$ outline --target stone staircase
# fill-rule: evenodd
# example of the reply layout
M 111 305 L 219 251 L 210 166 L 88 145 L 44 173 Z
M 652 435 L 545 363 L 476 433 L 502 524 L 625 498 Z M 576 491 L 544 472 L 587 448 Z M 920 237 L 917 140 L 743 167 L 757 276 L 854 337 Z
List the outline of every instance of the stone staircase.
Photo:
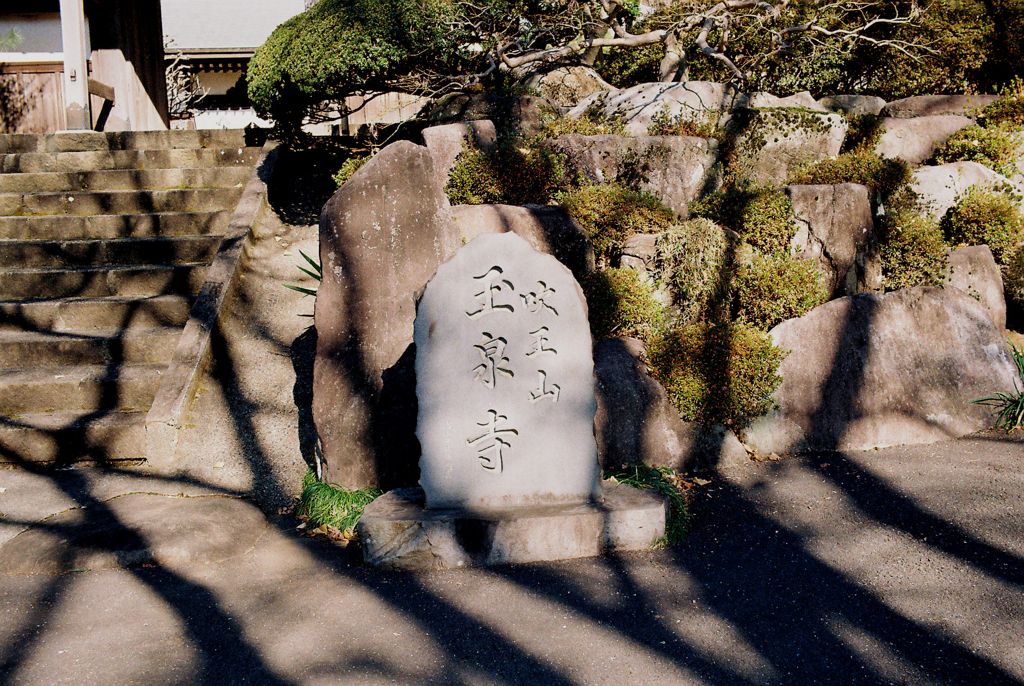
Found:
M 242 131 L 166 131 L 0 136 L 0 464 L 132 463 L 145 458 L 145 419 L 186 324 L 193 303 L 261 151 L 247 145 Z

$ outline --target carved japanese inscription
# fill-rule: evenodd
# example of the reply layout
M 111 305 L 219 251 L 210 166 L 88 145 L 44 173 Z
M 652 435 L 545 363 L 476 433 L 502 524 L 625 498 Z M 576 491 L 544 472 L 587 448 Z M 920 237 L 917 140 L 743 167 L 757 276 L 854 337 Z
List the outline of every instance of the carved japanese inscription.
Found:
M 583 297 L 571 273 L 554 258 L 538 252 L 513 233 L 480 235 L 440 268 L 426 288 L 418 308 L 415 329 L 418 412 L 417 434 L 421 444 L 421 480 L 428 508 L 455 507 L 489 509 L 523 505 L 585 501 L 599 494 L 599 474 L 592 420 L 596 409 L 591 340 Z

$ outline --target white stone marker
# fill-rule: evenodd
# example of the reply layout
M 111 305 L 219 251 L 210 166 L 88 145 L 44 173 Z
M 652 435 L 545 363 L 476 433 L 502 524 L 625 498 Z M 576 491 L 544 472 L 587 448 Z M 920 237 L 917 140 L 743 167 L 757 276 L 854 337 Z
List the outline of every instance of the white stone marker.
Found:
M 593 426 L 596 404 L 591 337 L 584 297 L 571 273 L 553 257 L 536 251 L 512 232 L 478 236 L 438 269 L 420 301 L 415 322 L 416 365 L 421 479 L 428 509 L 500 510 L 524 506 L 583 502 L 600 498 L 600 476 Z

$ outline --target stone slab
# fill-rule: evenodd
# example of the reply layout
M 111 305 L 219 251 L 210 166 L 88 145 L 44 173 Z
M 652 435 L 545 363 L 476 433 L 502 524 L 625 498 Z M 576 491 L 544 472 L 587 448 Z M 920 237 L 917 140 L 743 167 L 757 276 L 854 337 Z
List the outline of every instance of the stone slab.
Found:
M 602 482 L 601 504 L 584 503 L 556 506 L 539 506 L 487 512 L 468 512 L 464 510 L 426 510 L 423 489 L 395 489 L 378 498 L 365 508 L 357 528 L 363 544 L 364 560 L 371 565 L 390 568 L 423 569 L 520 563 L 596 556 L 606 551 L 645 550 L 655 544 L 665 533 L 666 503 L 659 495 L 613 482 Z
M 591 337 L 585 300 L 571 272 L 553 257 L 538 252 L 516 233 L 480 235 L 439 268 L 419 303 L 414 329 L 418 437 L 421 446 L 420 479 L 430 508 L 466 507 L 471 509 L 586 501 L 598 496 L 599 471 L 593 425 L 596 406 Z

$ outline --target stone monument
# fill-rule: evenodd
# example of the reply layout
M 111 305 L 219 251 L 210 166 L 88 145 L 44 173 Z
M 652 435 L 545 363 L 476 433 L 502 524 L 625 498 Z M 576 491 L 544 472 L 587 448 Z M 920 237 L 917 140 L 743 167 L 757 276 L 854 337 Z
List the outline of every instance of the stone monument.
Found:
M 592 344 L 584 297 L 571 273 L 553 257 L 537 251 L 515 233 L 480 235 L 439 268 L 420 299 L 415 320 L 417 435 L 422 447 L 420 489 L 396 489 L 367 506 L 359 526 L 368 563 L 407 567 L 532 561 L 596 555 L 606 548 L 646 548 L 665 532 L 665 504 L 659 497 L 616 484 L 601 484 L 594 429 L 596 402 Z

